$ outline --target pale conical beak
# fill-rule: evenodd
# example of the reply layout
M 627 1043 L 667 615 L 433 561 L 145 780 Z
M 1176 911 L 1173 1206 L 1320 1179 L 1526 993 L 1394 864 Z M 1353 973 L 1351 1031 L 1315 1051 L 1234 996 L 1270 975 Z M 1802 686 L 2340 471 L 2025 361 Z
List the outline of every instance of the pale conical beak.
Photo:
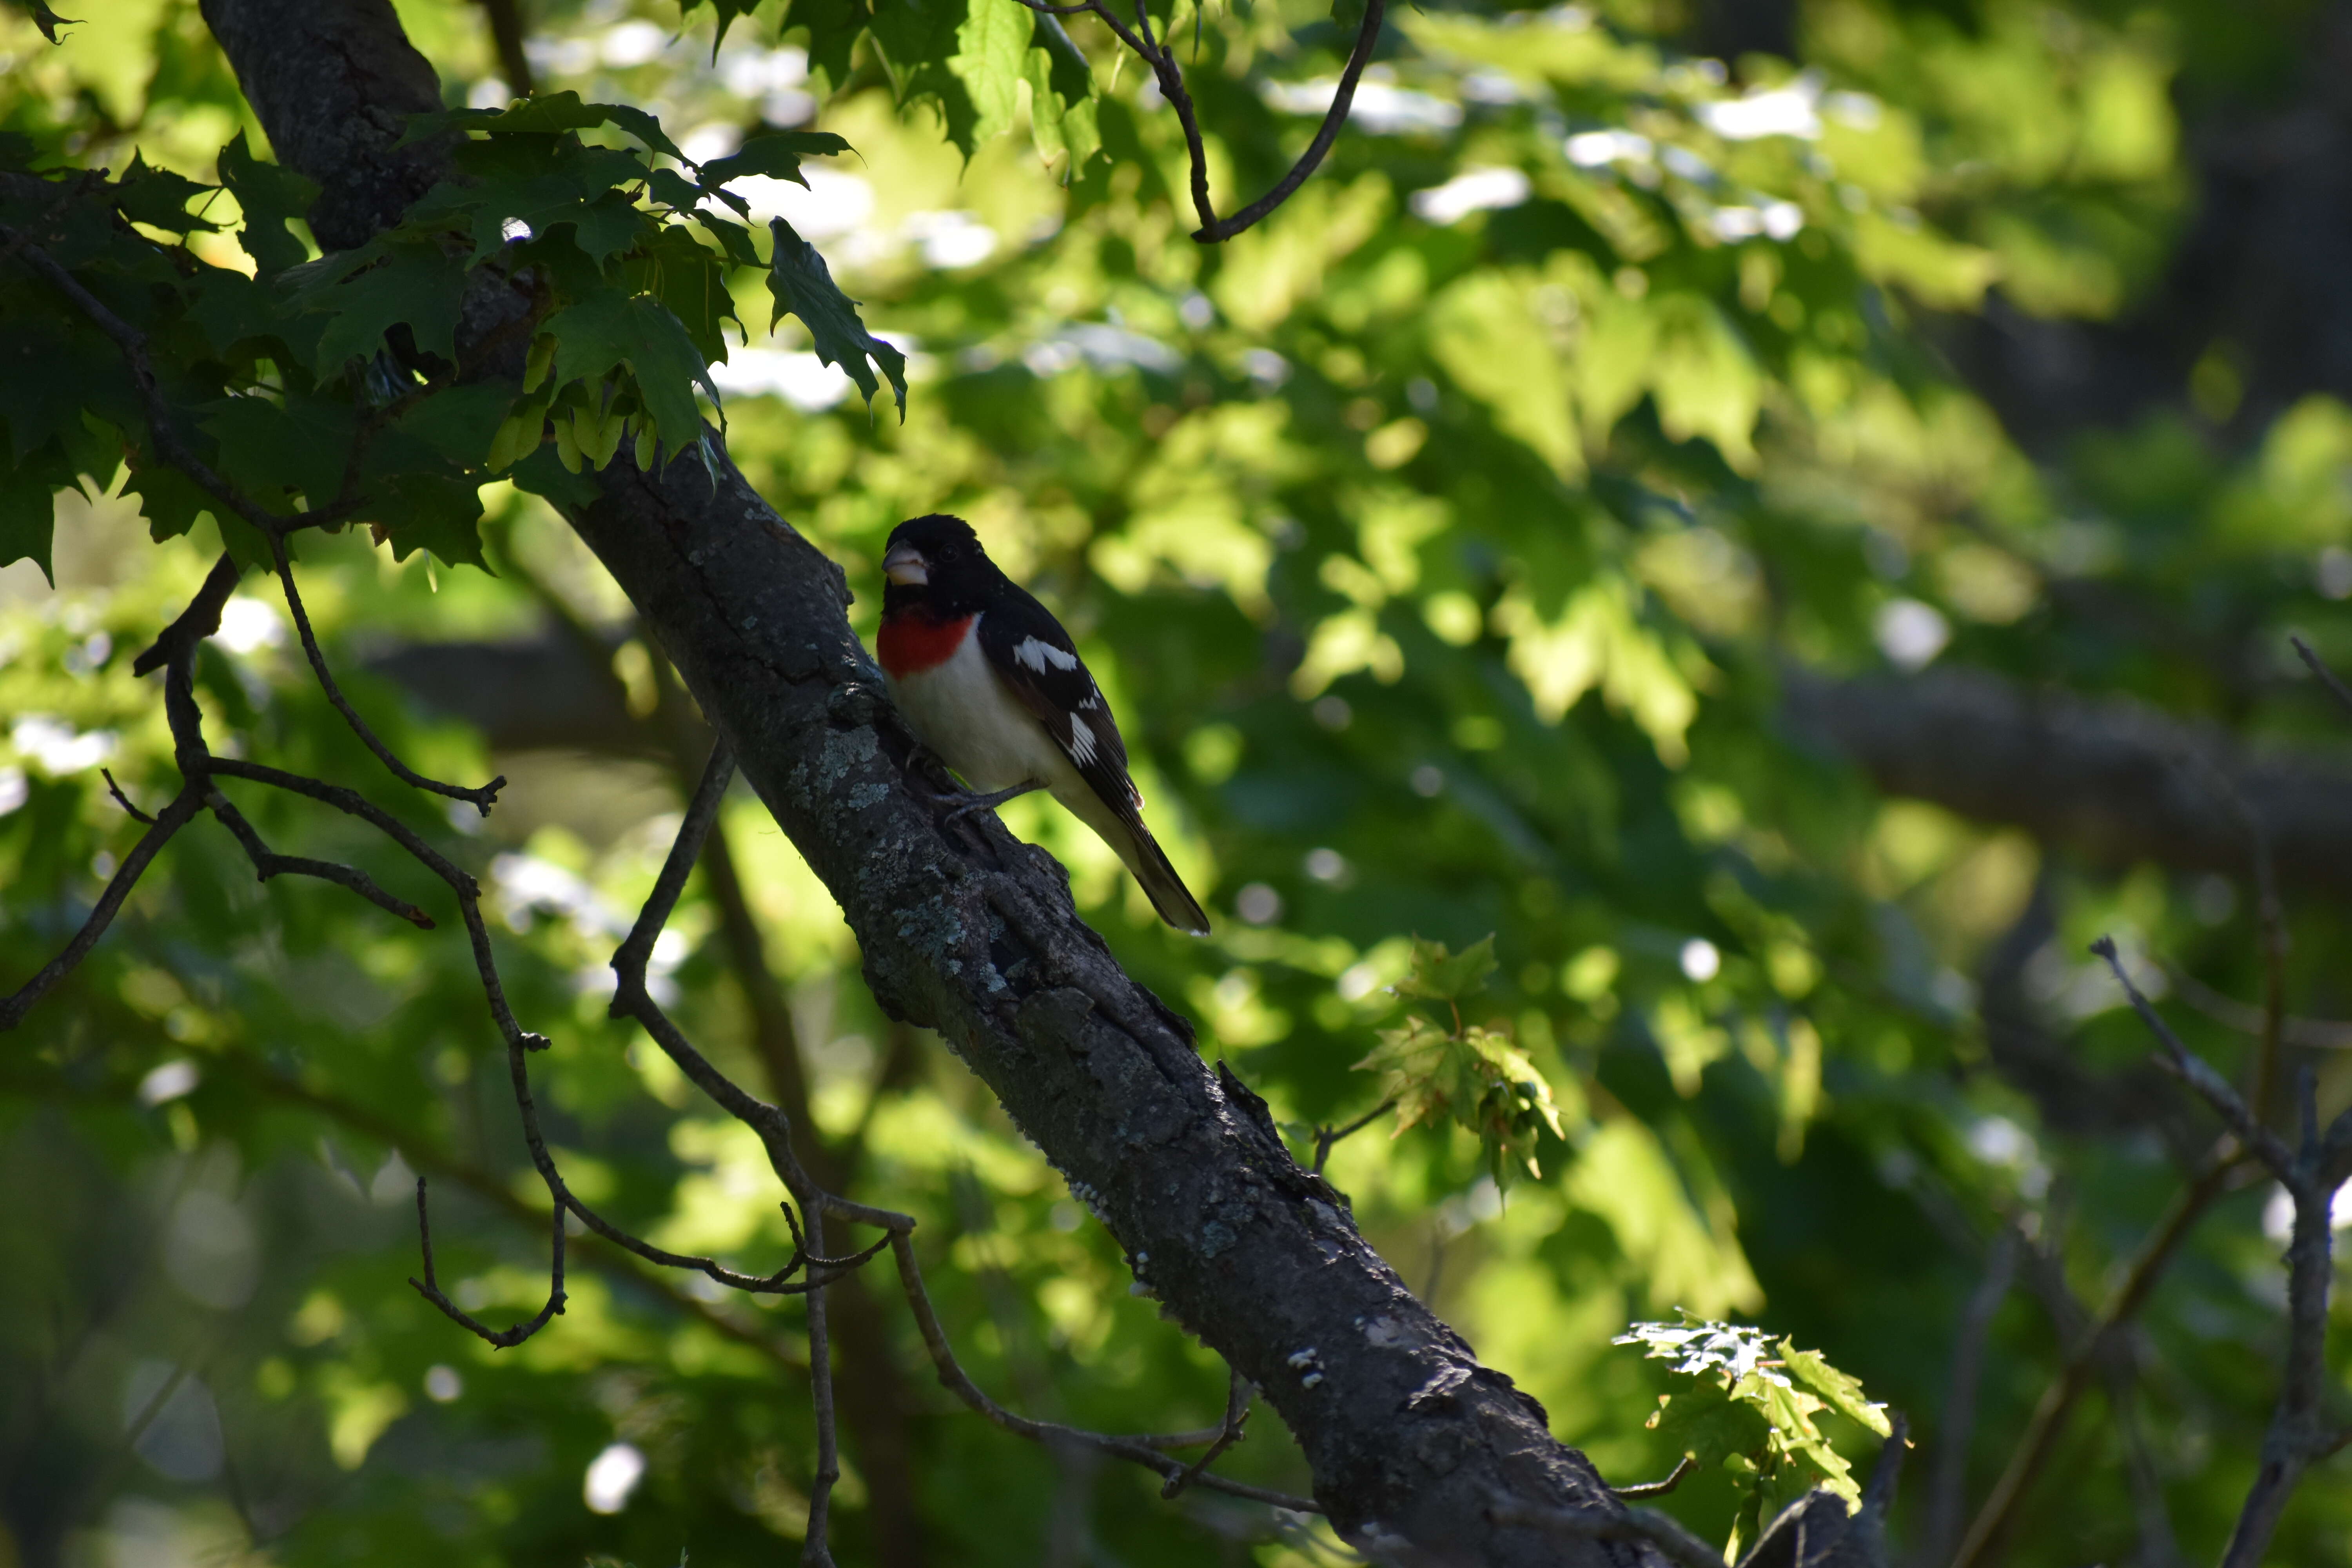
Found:
M 924 585 L 928 583 L 927 562 L 919 551 L 910 544 L 901 543 L 891 548 L 885 556 L 882 564 L 887 583 L 898 585 Z

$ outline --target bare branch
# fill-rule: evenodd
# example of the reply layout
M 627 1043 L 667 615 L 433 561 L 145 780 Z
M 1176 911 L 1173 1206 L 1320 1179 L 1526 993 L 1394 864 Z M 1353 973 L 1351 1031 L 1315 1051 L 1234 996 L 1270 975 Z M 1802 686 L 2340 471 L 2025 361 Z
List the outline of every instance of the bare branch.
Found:
M 478 0 L 487 16 L 500 67 L 500 72 L 511 94 L 527 98 L 534 92 L 532 70 L 526 48 L 524 26 L 519 0 Z
M 1227 218 L 1217 217 L 1207 184 L 1208 160 L 1196 107 L 1187 89 L 1171 45 L 1153 35 L 1145 0 L 1136 0 L 1136 26 L 1131 29 L 1099 0 L 1087 0 L 1081 4 L 1056 4 L 1047 0 L 1020 0 L 1031 11 L 1052 17 L 1092 14 L 1151 69 L 1161 95 L 1175 111 L 1186 141 L 1190 168 L 1190 194 L 1201 225 L 1191 237 L 1202 245 L 1223 242 L 1249 228 L 1287 200 L 1320 165 L 1347 120 L 1360 77 L 1378 41 L 1385 14 L 1385 0 L 1369 0 L 1354 44 L 1336 88 L 1332 101 L 1309 146 L 1267 193 Z
M 239 841 L 256 868 L 258 880 L 265 882 L 280 874 L 305 875 L 334 882 L 349 888 L 374 904 L 424 930 L 436 929 L 436 922 L 420 909 L 385 891 L 373 879 L 354 868 L 307 858 L 285 856 L 270 850 L 247 818 L 216 790 L 209 790 L 205 804 Z
M 2209 1155 L 2150 1234 L 2043 1394 L 2003 1472 L 1972 1520 L 1952 1563 L 1952 1568 L 1972 1568 L 1990 1560 L 2034 1481 L 2039 1479 L 2097 1363 L 2109 1337 L 2137 1313 L 2200 1217 L 2225 1190 L 2244 1156 L 2235 1140 L 2224 1138 Z
M 2295 1205 L 2288 1251 L 2288 1341 L 2278 1402 L 2263 1446 L 2260 1467 L 2222 1563 L 2222 1568 L 2256 1568 L 2263 1561 L 2292 1491 L 2312 1465 L 2344 1445 L 2346 1434 L 2324 1415 L 2322 1399 L 2329 1383 L 2325 1360 L 2329 1294 L 2333 1279 L 2332 1213 L 2335 1185 L 2323 1170 L 2335 1132 L 2352 1122 L 2352 1111 L 2340 1118 L 2326 1142 L 2319 1133 L 2314 1076 L 2307 1070 L 2298 1075 L 2296 1100 L 2301 1127 L 2300 1145 L 2291 1169 L 2281 1177 Z
M 486 817 L 506 781 L 502 774 L 481 786 L 469 788 L 436 781 L 415 773 L 390 750 L 363 721 L 340 689 L 322 655 L 295 582 L 282 539 L 271 537 L 275 567 L 307 657 L 327 697 L 359 738 L 402 781 L 421 789 L 473 805 Z
M 2260 1037 L 2267 1026 L 2266 1007 L 2252 1005 L 2210 986 L 2172 963 L 2159 964 L 2180 1000 L 2206 1017 L 2234 1031 Z M 2352 1023 L 2290 1016 L 2281 1020 L 2282 1043 L 2300 1049 L 2352 1050 Z
M 1633 1484 L 1611 1489 L 1620 1500 L 1645 1499 L 1671 1494 L 1696 1468 L 1696 1462 L 1690 1455 L 1685 1454 L 1666 1478 L 1655 1482 Z
M 1255 1392 L 1253 1385 L 1236 1371 L 1230 1373 L 1227 1406 L 1217 1436 L 1193 1463 L 1164 1482 L 1161 1493 L 1162 1500 L 1172 1500 L 1204 1473 L 1208 1466 L 1245 1436 L 1244 1428 Z
M 2126 973 L 2111 938 L 2102 937 L 2093 943 L 2091 951 L 2107 963 L 2137 1014 L 2164 1047 L 2171 1068 L 2204 1098 L 2247 1147 L 2284 1180 L 2294 1160 L 2282 1141 L 2262 1123 L 2227 1079 L 2185 1047 Z
M 7 999 L 0 1001 L 0 1030 L 13 1028 L 45 994 L 84 959 L 110 926 L 128 895 L 163 845 L 201 809 L 203 804 L 196 784 L 191 784 L 175 795 L 125 858 L 76 935 L 60 953 Z
M 829 1547 L 829 1510 L 831 1494 L 839 1479 L 835 1408 L 824 1289 L 821 1281 L 809 1292 L 806 1306 L 813 1416 L 817 1442 L 817 1461 L 813 1479 L 802 1559 L 804 1568 L 835 1568 Z M 824 1217 L 821 1207 L 811 1211 L 807 1217 L 811 1244 L 822 1251 Z
M 112 796 L 130 816 L 143 825 L 152 826 L 157 820 L 131 802 L 108 768 L 101 767 L 100 772 Z
M 1341 1128 L 1318 1128 L 1314 1133 L 1315 1153 L 1311 1173 L 1321 1177 L 1331 1148 L 1366 1127 L 1395 1106 L 1395 1101 L 1392 1098 L 1383 1101 L 1370 1112 Z
M 562 1208 L 559 1204 L 551 1213 L 551 1292 L 547 1302 L 534 1317 L 503 1331 L 494 1331 L 448 1300 L 438 1288 L 431 1241 L 425 1176 L 417 1176 L 417 1208 L 425 1279 L 421 1282 L 412 1277 L 408 1282 L 425 1299 L 449 1318 L 497 1348 L 510 1348 L 529 1339 L 563 1310 L 567 1298 L 564 1287 L 565 1232 Z
M 1187 1471 L 1185 1464 L 1134 1440 L 1024 1417 L 996 1404 L 972 1382 L 958 1363 L 923 1285 L 911 1241 L 912 1223 L 891 1232 L 891 1245 L 905 1293 L 941 1383 L 977 1413 L 1013 1434 L 1041 1443 L 1064 1442 L 1089 1447 L 1146 1467 L 1171 1479 Z M 1300 1513 L 1323 1512 L 1315 1501 L 1249 1485 L 1203 1472 L 1192 1484 Z M 1718 1556 L 1710 1568 L 1721 1568 Z
M 1950 1351 L 1950 1373 L 1942 1421 L 1935 1439 L 1935 1462 L 1929 1479 L 1917 1561 L 1927 1568 L 1944 1568 L 1961 1523 L 1964 1505 L 1968 1454 L 1975 1423 L 1982 1368 L 1991 1321 L 2008 1294 L 2017 1258 L 2020 1237 L 2014 1223 L 2003 1223 L 1988 1246 L 1983 1273 L 1963 1309 Z
M 226 552 L 217 559 L 186 609 L 159 634 L 152 645 L 133 659 L 132 674 L 142 677 L 165 666 L 218 631 L 222 608 L 239 581 L 240 570 L 232 556 Z

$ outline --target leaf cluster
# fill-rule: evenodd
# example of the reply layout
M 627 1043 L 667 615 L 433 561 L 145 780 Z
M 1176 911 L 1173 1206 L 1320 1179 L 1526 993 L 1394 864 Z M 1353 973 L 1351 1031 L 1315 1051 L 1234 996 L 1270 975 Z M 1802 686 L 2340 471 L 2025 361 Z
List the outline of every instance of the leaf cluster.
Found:
M 1725 1470 L 1734 1478 L 1740 1502 L 1726 1557 L 1732 1561 L 1769 1520 L 1812 1489 L 1825 1488 L 1857 1508 L 1861 1494 L 1848 1461 L 1833 1447 L 1813 1419 L 1819 1413 L 1835 1412 L 1883 1438 L 1893 1431 L 1884 1405 L 1868 1401 L 1858 1380 L 1834 1367 L 1819 1352 L 1799 1351 L 1789 1338 L 1773 1340 L 1759 1328 L 1703 1320 L 1685 1311 L 1677 1322 L 1637 1322 L 1612 1343 L 1642 1346 L 1646 1358 L 1670 1361 L 1674 1373 L 1692 1381 L 1660 1398 L 1647 1423 L 1702 1468 Z
M 1496 966 L 1492 933 L 1456 953 L 1439 942 L 1412 939 L 1411 971 L 1391 989 L 1402 998 L 1445 1003 L 1452 1016 L 1449 1029 L 1419 1014 L 1409 1014 L 1402 1026 L 1380 1031 L 1378 1047 L 1354 1065 L 1358 1070 L 1381 1073 L 1381 1093 L 1396 1106 L 1395 1137 L 1417 1125 L 1453 1123 L 1478 1137 L 1484 1164 L 1499 1189 L 1520 1173 L 1541 1178 L 1536 1150 L 1543 1133 L 1559 1142 L 1569 1135 L 1548 1080 L 1504 1026 L 1464 1025 L 1459 1002 L 1483 986 Z
M 243 498 L 281 519 L 330 525 L 365 521 L 401 559 L 422 548 L 446 562 L 479 564 L 480 483 L 499 476 L 559 501 L 585 497 L 571 476 L 606 465 L 626 440 L 639 467 L 708 448 L 698 392 L 719 401 L 709 364 L 725 359 L 730 268 L 763 267 L 735 180 L 755 175 L 801 181 L 800 160 L 848 150 L 836 134 L 774 132 L 696 168 L 646 110 L 555 91 L 505 110 L 460 110 L 417 117 L 408 138 L 454 137 L 448 178 L 415 203 L 403 223 L 356 248 L 312 259 L 298 228 L 315 191 L 301 176 L 256 157 L 242 133 L 219 153 L 217 188 L 134 161 L 119 177 L 34 173 L 27 142 L 0 145 L 0 220 L 68 269 L 139 338 L 128 353 L 69 299 L 19 268 L 0 287 L 6 468 L 0 471 L 0 564 L 27 556 L 49 569 L 51 494 L 86 479 L 104 488 L 121 461 L 159 542 L 212 515 L 241 560 L 266 559 L 267 542 L 170 459 L 174 437 Z M 775 249 L 777 316 L 792 310 L 873 390 L 870 353 L 904 398 L 903 355 L 868 336 L 813 250 L 795 240 Z M 462 311 L 501 295 L 529 348 L 519 388 L 485 361 L 517 331 L 493 332 L 467 361 L 457 336 Z M 201 258 L 184 241 L 222 226 L 203 215 L 225 190 L 241 214 L 235 234 L 250 270 Z M 138 379 L 150 373 L 175 429 L 158 433 Z M 643 150 L 583 138 L 608 128 L 636 138 Z

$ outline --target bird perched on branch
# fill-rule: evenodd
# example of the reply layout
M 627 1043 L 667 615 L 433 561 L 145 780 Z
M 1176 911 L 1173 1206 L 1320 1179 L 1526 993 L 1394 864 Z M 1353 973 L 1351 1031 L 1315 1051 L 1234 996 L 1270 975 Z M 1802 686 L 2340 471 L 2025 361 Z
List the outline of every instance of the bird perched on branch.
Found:
M 1207 935 L 1209 921 L 1140 818 L 1143 799 L 1129 777 L 1126 751 L 1114 718 L 1066 630 L 1040 603 L 991 562 L 968 523 L 954 516 L 934 514 L 902 522 L 891 534 L 883 561 L 887 583 L 877 651 L 896 703 L 917 737 L 979 793 L 961 797 L 958 812 L 987 807 L 1043 787 L 1107 842 L 1138 879 L 1161 918 L 1181 931 Z

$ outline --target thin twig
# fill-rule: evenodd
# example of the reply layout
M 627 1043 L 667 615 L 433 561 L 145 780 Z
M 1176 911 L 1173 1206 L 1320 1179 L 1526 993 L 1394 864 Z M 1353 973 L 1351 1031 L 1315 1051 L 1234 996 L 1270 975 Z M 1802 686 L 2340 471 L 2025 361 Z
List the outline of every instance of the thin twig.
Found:
M 293 576 L 282 539 L 271 538 L 274 568 L 280 582 L 307 658 L 327 697 L 353 731 L 395 776 L 415 787 L 473 805 L 480 815 L 487 817 L 507 779 L 500 774 L 483 785 L 470 788 L 430 779 L 413 771 L 375 735 L 340 689 L 321 652 Z
M 1183 1463 L 1132 1440 L 1024 1417 L 998 1405 L 971 1380 L 958 1363 L 929 1299 L 913 1250 L 910 1223 L 905 1230 L 894 1230 L 890 1241 L 903 1288 L 941 1383 L 975 1411 L 1007 1431 L 1039 1443 L 1063 1442 L 1087 1447 L 1139 1464 L 1169 1479 L 1187 1468 Z M 1197 1478 L 1193 1485 L 1302 1513 L 1322 1513 L 1321 1506 L 1309 1500 L 1259 1488 L 1205 1472 Z
M 1384 1100 L 1370 1111 L 1342 1128 L 1317 1128 L 1314 1133 L 1315 1153 L 1311 1173 L 1318 1176 L 1322 1175 L 1330 1150 L 1336 1144 L 1365 1128 L 1394 1106 L 1396 1100 L 1392 1098 Z
M 97 943 L 152 859 L 169 839 L 197 815 L 203 805 L 196 784 L 186 785 L 165 807 L 125 858 L 77 933 L 63 951 L 16 993 L 0 1003 L 0 1030 L 12 1029 L 58 981 L 76 967 Z
M 1952 1568 L 1972 1568 L 1987 1560 L 2007 1531 L 2033 1481 L 2039 1479 L 2092 1374 L 2108 1338 L 2139 1310 L 2200 1217 L 2226 1189 L 2244 1156 L 2235 1138 L 2225 1138 L 2211 1151 L 2149 1235 L 2038 1403 L 2007 1466 L 1972 1520 L 1952 1563 Z
M 2265 1007 L 2252 1005 L 2210 986 L 2173 963 L 2158 963 L 2179 999 L 2204 1016 L 2236 1032 L 2260 1037 L 2268 1025 Z M 2352 1050 L 2352 1023 L 2289 1016 L 2281 1020 L 2282 1043 L 2300 1049 Z
M 267 536 L 274 538 L 295 524 L 247 500 L 180 440 L 170 406 L 162 395 L 147 351 L 146 337 L 112 312 L 46 251 L 7 226 L 0 224 L 0 243 L 5 243 L 118 346 L 144 406 L 152 438 L 160 456 L 186 474 L 216 500 Z
M 1144 0 L 1136 4 L 1136 27 L 1130 28 L 1100 0 L 1087 0 L 1082 4 L 1060 4 L 1046 0 L 1020 0 L 1031 11 L 1052 17 L 1092 14 L 1151 69 L 1161 95 L 1175 111 L 1187 143 L 1191 195 L 1201 226 L 1191 237 L 1202 245 L 1226 241 L 1249 228 L 1287 200 L 1320 165 L 1347 120 L 1360 77 L 1378 42 L 1384 17 L 1385 0 L 1368 0 L 1356 39 L 1324 118 L 1309 145 L 1285 175 L 1265 195 L 1224 219 L 1216 216 L 1207 183 L 1208 158 L 1196 109 L 1171 46 L 1154 37 Z
M 1611 1489 L 1620 1500 L 1636 1500 L 1667 1495 L 1675 1491 L 1696 1468 L 1696 1460 L 1689 1455 L 1685 1453 L 1666 1478 L 1655 1482 L 1633 1484 Z
M 1245 1425 L 1255 1392 L 1254 1385 L 1236 1370 L 1230 1373 L 1228 1398 L 1225 1413 L 1217 1436 L 1194 1462 L 1164 1482 L 1161 1493 L 1162 1500 L 1172 1500 L 1203 1474 L 1209 1465 L 1245 1436 Z
M 436 922 L 420 909 L 385 891 L 365 873 L 351 867 L 307 858 L 280 855 L 271 850 L 247 819 L 215 789 L 208 792 L 205 805 L 239 841 L 256 868 L 258 880 L 266 882 L 281 874 L 305 875 L 338 883 L 424 931 L 436 929 Z
M 804 1568 L 835 1568 L 829 1547 L 829 1508 L 831 1494 L 839 1479 L 835 1407 L 824 1289 L 821 1281 L 808 1294 L 806 1308 L 813 1416 L 817 1443 L 816 1464 L 812 1483 L 802 1560 Z M 821 1205 L 809 1209 L 807 1222 L 811 1245 L 822 1250 L 824 1217 Z
M 551 1291 L 547 1302 L 532 1319 L 502 1331 L 492 1330 L 447 1299 L 437 1287 L 430 1232 L 425 1176 L 417 1176 L 416 1201 L 425 1279 L 421 1282 L 412 1276 L 408 1281 L 428 1302 L 496 1348 L 510 1348 L 529 1339 L 564 1309 L 567 1297 L 564 1287 L 565 1245 L 564 1210 L 559 1205 L 551 1213 Z
M 2252 1110 L 2223 1076 L 2189 1050 L 2128 976 L 2111 938 L 2102 937 L 2093 943 L 2090 951 L 2106 962 L 2137 1013 L 2163 1047 L 2170 1068 L 2203 1097 L 2236 1135 L 2269 1168 L 2284 1181 L 2294 1158 L 2277 1135 L 2261 1123 Z
M 101 767 L 100 771 L 110 794 L 120 805 L 135 820 L 152 827 L 157 820 L 131 802 L 111 773 L 110 769 Z
M 2299 637 L 2290 637 L 2290 641 L 2306 665 L 2324 686 L 2348 712 L 2352 712 L 2352 689 L 2326 665 L 2310 647 Z

